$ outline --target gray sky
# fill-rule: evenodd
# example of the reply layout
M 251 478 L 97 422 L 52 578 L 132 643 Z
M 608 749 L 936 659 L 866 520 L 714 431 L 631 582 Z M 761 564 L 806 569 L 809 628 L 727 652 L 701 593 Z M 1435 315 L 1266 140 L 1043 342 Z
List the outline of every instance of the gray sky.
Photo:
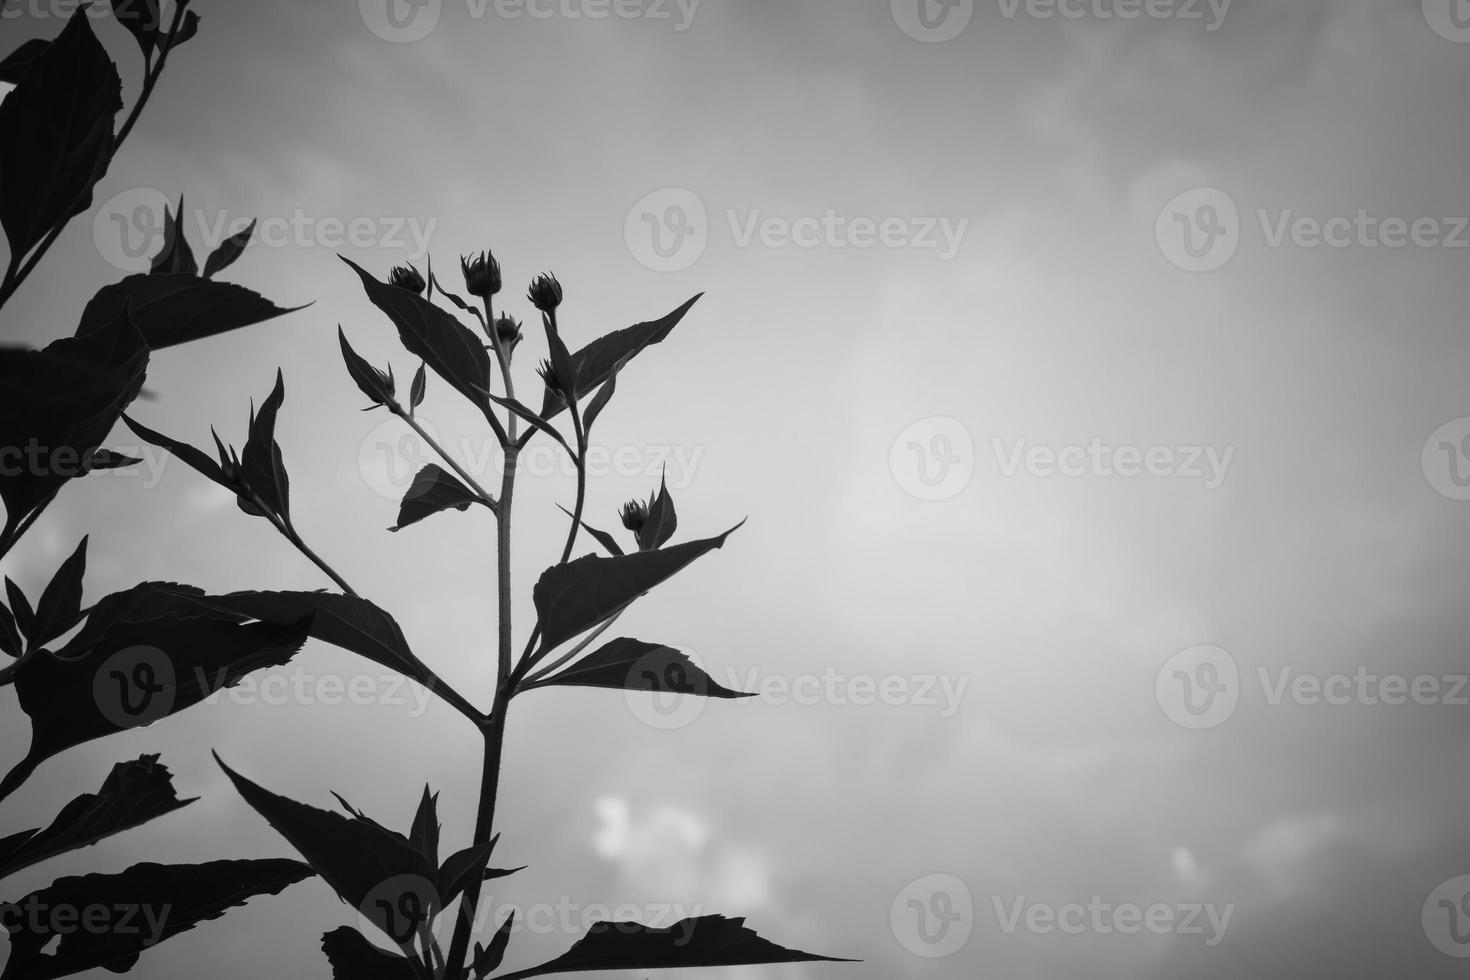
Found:
M 266 234 L 226 276 L 305 310 L 261 327 L 155 355 L 140 419 L 176 437 L 242 439 L 248 405 L 285 369 L 282 440 L 302 532 L 363 593 L 394 611 L 419 654 L 480 701 L 491 676 L 493 527 L 483 514 L 449 514 L 389 536 L 415 447 L 381 414 L 365 414 L 335 350 L 338 322 L 370 359 L 414 370 L 337 252 L 381 275 L 427 240 L 441 278 L 455 289 L 459 252 L 491 247 L 504 262 L 510 312 L 526 317 L 522 284 L 549 268 L 565 283 L 564 332 L 574 346 L 707 293 L 672 337 L 627 370 L 598 437 L 609 473 L 592 488 L 588 518 L 609 527 L 621 501 L 654 488 L 664 459 L 686 537 L 747 528 L 622 620 L 623 634 L 684 646 L 725 682 L 763 696 L 668 716 L 613 692 L 535 692 L 512 711 L 497 860 L 532 866 L 495 892 L 496 905 L 576 904 L 512 941 L 511 967 L 557 955 L 588 905 L 741 914 L 772 940 L 865 963 L 751 971 L 750 976 L 1087 978 L 1459 975 L 1439 896 L 1458 903 L 1470 865 L 1464 760 L 1467 495 L 1454 480 L 1470 413 L 1464 99 L 1470 40 L 1435 0 L 1237 0 L 1227 8 L 1104 0 L 1062 6 L 977 0 L 923 29 L 916 0 L 557 3 L 430 2 L 395 35 L 381 1 L 200 3 L 202 34 L 179 53 L 141 125 L 97 193 L 100 220 L 78 219 L 3 315 L 5 336 L 41 342 L 70 332 L 89 295 L 131 262 L 116 224 L 181 194 L 197 251 L 253 216 Z M 208 760 L 208 747 L 269 788 L 324 807 L 333 788 L 379 819 L 406 826 L 424 780 L 439 790 L 447 840 L 467 839 L 479 768 L 475 738 L 452 712 L 387 688 L 365 705 L 321 704 L 320 679 L 360 674 L 362 662 L 313 644 L 288 672 L 306 695 L 245 694 L 50 761 L 7 809 L 6 828 L 29 827 L 129 755 L 161 750 L 193 808 L 7 884 L 17 893 L 60 874 L 157 861 L 290 853 Z M 69 488 L 5 569 L 34 593 L 83 532 L 93 532 L 89 596 L 159 577 L 217 590 L 328 585 L 261 522 L 177 463 Z M 356 917 L 313 881 L 166 943 L 143 960 L 148 976 L 327 975 L 319 935 Z M 518 631 L 530 625 L 529 584 L 554 557 L 573 485 L 548 452 L 518 498 Z M 472 461 L 488 447 L 446 385 L 431 380 L 426 418 Z M 50 5 L 23 0 L 33 16 L 4 23 L 5 46 L 61 27 Z M 1161 933 L 1121 934 L 1131 905 L 1172 917 Z M 137 56 L 115 25 L 98 23 L 134 87 Z M 4 736 L 18 758 L 27 726 L 5 691 Z M 533 332 L 518 361 L 526 389 L 541 347 Z M 1224 684 L 1213 703 L 1179 678 Z M 1396 677 L 1422 697 L 1393 705 Z M 1047 911 L 1083 928 L 1046 931 Z

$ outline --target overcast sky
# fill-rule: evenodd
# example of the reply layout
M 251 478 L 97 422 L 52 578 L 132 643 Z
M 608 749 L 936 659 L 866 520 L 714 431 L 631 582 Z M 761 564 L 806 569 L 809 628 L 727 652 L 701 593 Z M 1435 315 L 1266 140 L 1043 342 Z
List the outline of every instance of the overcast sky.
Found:
M 482 703 L 491 674 L 493 527 L 486 515 L 449 513 L 394 536 L 386 532 L 419 450 L 382 413 L 366 414 L 335 349 L 339 322 L 364 354 L 408 377 L 415 368 L 337 253 L 379 274 L 427 249 L 451 289 L 460 252 L 490 247 L 504 263 L 509 311 L 528 319 L 523 284 L 545 269 L 564 281 L 563 331 L 573 346 L 706 294 L 673 336 L 626 371 L 596 440 L 605 454 L 588 519 L 609 528 L 621 501 L 653 490 L 665 461 L 685 537 L 747 527 L 620 622 L 624 635 L 683 646 L 724 682 L 762 695 L 667 713 L 612 692 L 536 692 L 514 705 L 496 860 L 531 867 L 495 889 L 495 907 L 634 905 L 647 922 L 712 911 L 740 915 L 774 941 L 866 962 L 748 971 L 771 979 L 1453 976 L 1463 971 L 1447 910 L 1470 890 L 1465 746 L 1470 497 L 1470 335 L 1466 334 L 1470 36 L 1444 0 L 1236 0 L 1234 4 L 896 0 L 666 0 L 386 1 L 199 3 L 201 35 L 177 53 L 143 121 L 97 192 L 97 218 L 78 218 L 0 318 L 5 337 L 41 343 L 70 332 L 92 290 L 134 268 L 161 199 L 184 197 L 186 231 L 201 252 L 253 216 L 263 236 L 225 276 L 305 310 L 251 330 L 155 354 L 138 418 L 178 438 L 242 440 L 249 406 L 284 368 L 283 442 L 299 527 L 359 591 L 394 611 L 419 655 Z M 160 750 L 194 807 L 6 883 L 16 894 L 67 872 L 291 851 L 225 782 L 206 749 L 268 787 L 323 807 L 334 789 L 378 819 L 406 828 L 424 781 L 439 789 L 447 841 L 467 840 L 478 779 L 477 741 L 457 715 L 382 684 L 372 704 L 323 705 L 320 680 L 363 672 L 363 662 L 313 643 L 286 673 L 305 695 L 244 694 L 54 759 L 6 807 L 3 831 L 34 825 L 127 756 Z M 34 595 L 81 534 L 92 533 L 89 597 L 158 578 L 219 590 L 330 585 L 281 540 L 183 465 L 71 486 L 5 567 Z M 152 977 L 327 976 L 319 935 L 356 916 L 314 880 L 160 946 L 139 967 Z M 529 584 L 554 559 L 573 485 L 547 452 L 517 499 L 518 634 L 530 627 Z M 424 417 L 473 465 L 489 448 L 454 394 L 432 379 Z M 512 941 L 508 966 L 554 957 L 581 933 L 558 912 Z M 62 24 L 43 0 L 9 0 L 4 47 Z M 115 24 L 97 23 L 135 91 L 136 52 Z M 4 691 L 4 744 L 19 758 L 28 726 Z M 518 359 L 525 390 L 542 346 L 533 334 Z

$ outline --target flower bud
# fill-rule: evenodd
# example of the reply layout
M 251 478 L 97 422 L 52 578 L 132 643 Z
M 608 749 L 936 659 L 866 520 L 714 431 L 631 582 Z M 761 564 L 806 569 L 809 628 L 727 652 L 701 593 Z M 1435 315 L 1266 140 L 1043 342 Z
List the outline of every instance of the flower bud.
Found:
M 554 367 L 549 360 L 542 360 L 536 369 L 548 392 L 565 401 L 565 398 L 562 387 Z
M 495 325 L 496 337 L 501 350 L 509 357 L 522 339 L 521 322 L 508 315 L 496 318 Z
M 463 256 L 460 261 L 467 290 L 471 295 L 483 300 L 500 293 L 502 286 L 501 266 L 491 253 L 483 251 L 477 256 Z
M 554 275 L 547 273 L 538 276 L 533 280 L 528 293 L 528 300 L 541 312 L 549 314 L 553 313 L 563 300 L 563 290 L 561 285 Z
M 401 288 L 406 289 L 416 294 L 422 294 L 426 288 L 426 280 L 412 264 L 394 267 L 389 274 L 389 284 Z
M 641 532 L 647 520 L 649 512 L 647 504 L 643 501 L 633 500 L 624 505 L 621 510 L 620 515 L 624 527 L 636 535 Z

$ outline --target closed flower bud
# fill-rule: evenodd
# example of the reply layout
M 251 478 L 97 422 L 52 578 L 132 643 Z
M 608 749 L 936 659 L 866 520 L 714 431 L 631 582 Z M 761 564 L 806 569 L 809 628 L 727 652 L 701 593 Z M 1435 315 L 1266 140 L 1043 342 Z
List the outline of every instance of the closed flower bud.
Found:
M 509 315 L 498 317 L 495 323 L 496 336 L 500 347 L 507 357 L 511 354 L 522 339 L 521 323 Z
M 462 256 L 461 265 L 467 291 L 472 295 L 483 300 L 500 293 L 502 286 L 501 266 L 491 253 L 482 251 L 478 256 Z
M 624 527 L 636 535 L 641 532 L 647 520 L 649 512 L 647 504 L 637 499 L 626 504 L 622 507 L 620 515 Z
M 403 266 L 394 267 L 389 274 L 389 284 L 407 290 L 416 294 L 422 294 L 426 288 L 426 280 L 412 264 Z
M 549 360 L 542 360 L 536 369 L 547 390 L 557 397 L 566 400 L 555 370 Z
M 563 298 L 563 290 L 561 285 L 554 275 L 548 273 L 537 276 L 533 281 L 528 293 L 528 300 L 541 312 L 549 314 L 554 312 L 561 303 Z

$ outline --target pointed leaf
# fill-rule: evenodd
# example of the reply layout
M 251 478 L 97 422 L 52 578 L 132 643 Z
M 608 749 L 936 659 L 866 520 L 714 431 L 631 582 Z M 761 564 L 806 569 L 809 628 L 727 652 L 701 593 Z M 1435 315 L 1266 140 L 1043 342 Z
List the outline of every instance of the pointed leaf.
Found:
M 73 627 L 80 617 L 81 602 L 83 593 L 82 582 L 86 566 L 86 553 L 88 538 L 84 536 L 72 555 L 61 565 L 43 592 L 36 607 L 36 643 L 41 644 L 48 642 Z
M 235 262 L 246 248 L 254 232 L 256 221 L 252 220 L 246 228 L 227 238 L 216 247 L 208 257 L 202 274 L 204 278 L 208 279 Z
M 377 406 L 387 405 L 393 398 L 394 392 L 387 375 L 373 367 L 352 348 L 347 340 L 345 333 L 339 324 L 339 344 L 349 375 L 361 392 Z
M 150 275 L 170 275 L 179 274 L 191 276 L 197 275 L 198 269 L 192 250 L 183 231 L 182 223 L 184 202 L 181 195 L 177 214 L 165 207 L 164 242 L 150 269 Z
M 174 789 L 169 769 L 159 763 L 157 754 L 140 756 L 137 760 L 115 765 L 97 793 L 82 794 L 66 805 L 47 829 L 14 835 L 0 846 L 0 878 L 57 855 L 92 844 L 187 806 L 196 799 L 179 799 Z
M 734 699 L 755 696 L 747 693 L 732 691 L 720 685 L 683 653 L 671 647 L 621 637 L 610 642 L 562 672 L 534 686 L 575 686 L 694 695 L 713 698 Z
M 49 980 L 101 966 L 112 972 L 128 972 L 144 951 L 205 921 L 214 919 L 258 895 L 273 895 L 311 875 L 310 869 L 296 860 L 270 859 L 210 862 L 197 865 L 137 864 L 116 875 L 92 874 L 59 879 L 51 885 L 5 906 L 0 918 L 10 933 L 10 954 L 2 980 Z M 78 921 L 34 914 L 36 909 L 87 913 L 86 928 L 76 928 Z M 59 946 L 49 955 L 42 951 L 59 937 Z
M 666 929 L 652 928 L 633 922 L 599 922 L 563 955 L 541 966 L 505 975 L 501 980 L 512 980 L 552 973 L 749 965 L 815 961 L 852 962 L 782 947 L 762 938 L 744 925 L 744 918 L 728 918 L 717 914 L 685 919 Z
M 113 148 L 115 115 L 122 105 L 120 79 L 110 57 L 94 35 L 85 7 L 73 14 L 55 41 L 36 54 L 14 90 L 0 100 L 0 133 L 13 134 L 0 143 L 0 219 L 13 257 L 25 256 L 57 225 L 86 210 L 91 204 L 93 187 L 107 170 Z
M 391 529 L 396 532 L 450 508 L 464 512 L 473 504 L 480 502 L 478 495 L 467 487 L 454 476 L 435 464 L 427 464 L 416 476 L 401 503 L 396 526 Z
M 201 339 L 260 323 L 306 307 L 282 308 L 249 289 L 235 284 L 186 274 L 153 274 L 139 273 L 99 290 L 85 308 L 77 333 L 84 336 L 125 308 L 130 308 L 134 321 L 150 347 L 155 350 Z
M 22 76 L 32 62 L 49 47 L 50 41 L 40 38 L 33 38 L 23 43 L 0 62 L 0 82 L 18 84 Z
M 4 605 L 0 605 L 0 651 L 12 657 L 19 657 L 24 651 L 24 644 L 13 615 Z
M 660 489 L 650 502 L 648 513 L 643 526 L 638 535 L 638 542 L 641 550 L 652 550 L 662 547 L 673 535 L 677 528 L 677 518 L 672 498 L 668 492 L 665 478 L 661 483 Z
M 486 391 L 481 393 L 495 404 L 507 408 L 529 424 L 536 430 L 546 433 L 562 446 L 571 456 L 576 457 L 575 452 L 560 433 L 544 419 L 518 400 L 496 396 Z
M 577 396 L 581 396 L 603 382 L 616 370 L 647 347 L 660 342 L 667 337 L 703 294 L 694 297 L 677 309 L 659 320 L 637 324 L 601 337 L 572 355 L 577 371 Z M 548 392 L 543 403 L 542 417 L 550 419 L 565 408 L 565 403 Z
M 172 36 L 171 47 L 178 47 L 197 35 L 201 18 L 195 11 L 189 10 L 185 14 L 177 32 Z
M 437 795 L 431 794 L 427 784 L 412 824 L 409 836 L 409 840 L 412 846 L 425 856 L 429 863 L 437 867 L 440 826 L 437 815 Z
M 660 550 L 609 558 L 589 556 L 547 569 L 534 587 L 533 598 L 542 631 L 542 649 L 550 649 L 593 627 L 710 551 L 721 547 L 738 525 L 721 535 Z
M 197 472 L 219 485 L 234 492 L 234 488 L 221 467 L 213 458 L 189 444 L 180 442 L 148 428 L 130 417 L 123 415 L 123 421 L 139 438 L 150 444 L 164 449 L 180 459 Z
M 231 770 L 216 754 L 216 760 L 243 798 L 295 847 L 323 880 L 346 902 L 400 945 L 413 939 L 419 925 L 443 907 L 434 886 L 437 870 L 403 837 L 375 823 L 312 807 L 269 791 Z
M 490 385 L 490 361 L 484 347 L 465 326 L 448 313 L 413 292 L 378 281 L 361 267 L 344 257 L 343 261 L 357 272 L 371 302 L 392 321 L 405 348 L 424 362 L 458 391 L 488 414 L 483 395 Z
M 274 437 L 277 415 L 284 398 L 283 375 L 278 368 L 276 381 L 271 393 L 251 420 L 249 437 L 241 457 L 241 480 L 278 515 L 289 518 L 289 480 L 280 449 Z
M 426 364 L 421 363 L 412 380 L 410 398 L 410 411 L 417 409 L 422 403 L 426 395 Z
M 353 927 L 344 926 L 323 935 L 322 948 L 332 968 L 332 980 L 420 980 L 412 961 L 403 956 L 379 949 Z
M 606 382 L 599 387 L 588 405 L 584 415 L 584 430 L 590 432 L 595 423 L 615 392 L 617 376 L 615 369 L 609 376 Z
M 100 448 L 92 452 L 88 471 L 115 469 L 131 467 L 143 463 L 143 459 L 126 455 L 110 449 Z
M 160 21 L 159 0 L 112 0 L 113 16 L 134 36 L 145 56 L 151 55 L 158 43 L 159 37 L 165 26 Z
M 447 858 L 439 869 L 437 880 L 439 891 L 446 905 L 453 902 L 478 876 L 484 881 L 484 875 L 478 870 L 484 867 L 498 840 L 498 836 L 485 843 L 466 847 Z
M 42 762 L 68 748 L 117 732 L 146 725 L 185 709 L 234 684 L 254 670 L 286 663 L 298 652 L 308 633 L 308 622 L 280 625 L 264 623 L 241 624 L 228 619 L 166 614 L 149 619 L 101 621 L 96 610 L 81 631 L 56 654 L 43 650 L 16 665 L 15 686 L 21 708 L 31 719 L 32 737 L 29 752 L 0 783 L 0 799 L 10 794 Z M 104 617 L 123 611 L 116 604 L 100 609 Z
M 594 528 L 583 521 L 580 526 L 597 540 L 602 546 L 614 556 L 622 556 L 624 551 L 613 536 L 609 533 Z M 563 507 L 558 507 L 570 517 L 574 516 Z
M 483 978 L 500 966 L 507 948 L 514 923 L 515 911 L 512 909 L 496 933 L 488 947 L 477 948 L 473 966 L 476 976 Z
M 32 606 L 22 590 L 13 580 L 6 576 L 4 582 L 8 601 L 18 628 L 23 637 L 28 641 L 27 646 L 36 644 L 36 617 Z

